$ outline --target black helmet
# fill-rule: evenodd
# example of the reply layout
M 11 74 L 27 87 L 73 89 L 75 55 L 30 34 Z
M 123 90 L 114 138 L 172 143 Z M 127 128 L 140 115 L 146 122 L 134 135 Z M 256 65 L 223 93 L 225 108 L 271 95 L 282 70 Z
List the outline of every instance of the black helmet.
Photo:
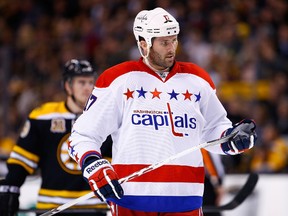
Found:
M 63 80 L 64 82 L 74 77 L 75 76 L 96 76 L 96 74 L 91 65 L 89 61 L 85 60 L 83 60 L 71 59 L 65 63 L 63 74 Z

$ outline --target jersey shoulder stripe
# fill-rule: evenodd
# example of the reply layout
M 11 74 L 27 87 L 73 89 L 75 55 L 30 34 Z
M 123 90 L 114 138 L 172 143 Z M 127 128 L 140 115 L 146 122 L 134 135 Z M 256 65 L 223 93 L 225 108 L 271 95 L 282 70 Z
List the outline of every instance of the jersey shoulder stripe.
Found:
M 45 103 L 40 106 L 36 108 L 29 114 L 29 118 L 32 119 L 40 119 L 44 117 L 45 115 L 48 119 L 49 117 L 47 116 L 53 116 L 53 114 L 67 115 L 71 115 L 72 113 L 69 112 L 66 107 L 64 101 L 60 101 L 62 102 L 49 102 Z M 74 117 L 74 114 L 73 115 Z
M 172 68 L 178 71 L 175 72 L 180 73 L 187 73 L 195 75 L 205 80 L 211 87 L 211 88 L 215 89 L 215 85 L 210 76 L 209 73 L 202 68 L 195 64 L 187 62 L 177 62 L 177 65 L 174 65 L 177 67 Z M 173 72 L 175 70 L 171 71 Z
M 129 72 L 134 71 L 145 72 L 142 67 L 140 61 L 141 60 L 137 61 L 127 61 L 116 65 L 104 71 L 99 77 L 96 82 L 96 87 L 103 88 L 108 87 L 116 78 L 125 74 Z
M 137 61 L 127 61 L 114 66 L 110 68 L 109 68 L 102 73 L 97 80 L 95 85 L 99 88 L 104 88 L 109 86 L 114 80 L 120 76 L 121 76 L 130 72 L 136 72 L 134 71 L 147 73 L 156 77 L 157 77 L 156 73 L 149 68 L 148 66 L 143 63 L 143 59 L 142 57 Z M 211 88 L 215 89 L 215 86 L 209 74 L 203 69 L 195 64 L 187 62 L 180 62 L 176 61 L 172 69 L 169 73 L 167 78 L 166 81 L 171 78 L 176 74 L 183 73 L 196 75 L 206 81 L 211 87 Z

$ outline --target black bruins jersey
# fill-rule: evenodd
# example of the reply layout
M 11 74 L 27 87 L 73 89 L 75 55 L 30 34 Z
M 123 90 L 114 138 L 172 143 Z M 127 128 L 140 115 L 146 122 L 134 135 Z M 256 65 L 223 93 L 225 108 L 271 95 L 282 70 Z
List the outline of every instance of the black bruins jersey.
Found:
M 82 175 L 81 170 L 77 163 L 68 155 L 67 144 L 67 140 L 70 134 L 71 128 L 76 119 L 76 115 L 68 111 L 64 102 L 51 102 L 42 105 L 31 112 L 20 134 L 17 144 L 13 149 L 7 162 L 9 166 L 20 166 L 25 169 L 27 173 L 32 174 L 39 168 L 42 181 L 38 196 L 36 209 L 51 209 L 91 192 L 89 185 L 85 181 Z M 104 208 L 108 206 L 104 204 L 95 206 L 96 199 L 95 197 L 78 204 L 72 208 L 92 208 L 99 207 Z M 106 139 L 104 147 L 111 144 L 110 139 Z

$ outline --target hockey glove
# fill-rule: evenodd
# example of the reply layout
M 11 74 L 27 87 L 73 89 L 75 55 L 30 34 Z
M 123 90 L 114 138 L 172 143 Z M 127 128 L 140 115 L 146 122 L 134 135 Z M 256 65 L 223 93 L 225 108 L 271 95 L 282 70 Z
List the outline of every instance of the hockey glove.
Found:
M 83 175 L 87 180 L 89 184 L 92 191 L 94 191 L 95 195 L 102 201 L 106 201 L 106 199 L 110 198 L 114 198 L 121 199 L 124 193 L 122 188 L 119 182 L 118 181 L 118 177 L 116 173 L 111 165 L 108 160 L 104 159 L 99 159 L 87 165 L 84 164 L 83 169 Z
M 15 216 L 19 208 L 19 199 L 20 191 L 19 187 L 10 185 L 7 184 L 6 180 L 1 180 L 0 183 L 0 215 L 11 216 Z
M 239 154 L 243 152 L 248 149 L 252 148 L 257 139 L 257 135 L 255 131 L 256 127 L 256 125 L 254 121 L 247 119 L 245 119 L 234 125 L 233 126 L 233 127 L 228 129 L 224 132 L 222 136 L 225 136 L 235 132 L 238 132 L 232 139 L 226 142 L 221 144 L 222 149 L 224 153 L 231 155 Z

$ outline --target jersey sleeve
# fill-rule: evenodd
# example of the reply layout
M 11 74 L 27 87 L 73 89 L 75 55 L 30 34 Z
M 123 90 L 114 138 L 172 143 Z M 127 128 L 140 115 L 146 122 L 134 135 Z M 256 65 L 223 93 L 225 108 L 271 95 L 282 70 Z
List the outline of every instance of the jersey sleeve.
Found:
M 9 164 L 17 164 L 23 167 L 30 174 L 31 174 L 37 169 L 39 160 L 39 152 L 38 137 L 39 133 L 37 131 L 37 120 L 35 120 L 28 118 L 25 123 L 23 127 L 19 137 L 16 145 L 14 146 L 9 158 L 7 162 Z
M 18 185 L 18 186 L 22 185 L 27 175 L 33 174 L 38 167 L 39 159 L 39 150 L 37 146 L 37 121 L 32 119 L 28 118 L 25 123 L 16 144 L 13 148 L 11 153 L 7 161 L 8 173 L 6 177 L 6 180 L 13 185 Z
M 207 82 L 207 85 L 206 89 L 208 98 L 202 104 L 200 109 L 206 123 L 204 129 L 203 128 L 202 141 L 204 142 L 220 138 L 222 134 L 227 128 L 232 127 L 232 123 L 231 122 L 227 117 L 227 113 L 225 109 L 217 96 L 216 91 L 216 89 L 212 81 L 207 72 L 205 77 L 200 76 Z M 225 154 L 222 150 L 220 145 L 219 145 L 214 146 L 205 148 L 209 151 L 219 154 Z
M 78 118 L 73 126 L 71 135 L 69 139 L 69 146 L 68 150 L 71 157 L 82 166 L 84 160 L 88 157 L 92 155 L 96 155 L 102 157 L 100 148 L 102 144 L 106 139 L 106 138 L 120 127 L 121 113 L 121 99 L 117 92 L 123 92 L 117 89 L 119 88 L 114 82 L 109 85 L 104 87 L 97 85 L 94 89 L 88 101 L 84 110 L 83 114 Z
M 191 63 L 187 64 L 181 62 L 180 67 L 183 72 L 190 71 L 188 72 L 198 77 L 201 81 L 196 82 L 201 86 L 202 91 L 204 91 L 205 96 L 203 100 L 201 99 L 200 111 L 205 121 L 205 125 L 203 129 L 202 138 L 202 142 L 204 142 L 220 138 L 224 130 L 232 126 L 231 122 L 227 117 L 227 113 L 222 104 L 217 96 L 216 92 L 216 88 L 213 81 L 210 76 L 208 72 L 196 65 Z M 220 154 L 224 154 L 224 153 L 219 145 L 211 147 L 206 147 L 209 151 Z M 199 94 L 199 98 L 201 97 Z

